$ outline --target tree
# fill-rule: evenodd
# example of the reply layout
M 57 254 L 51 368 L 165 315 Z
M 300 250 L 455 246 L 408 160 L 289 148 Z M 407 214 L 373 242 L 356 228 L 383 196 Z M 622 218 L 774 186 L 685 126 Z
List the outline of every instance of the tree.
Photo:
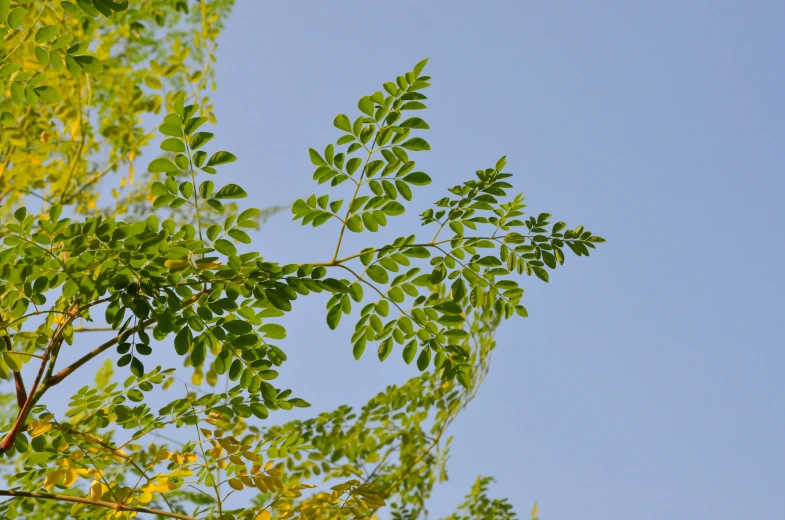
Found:
M 320 193 L 292 204 L 293 217 L 304 225 L 335 227 L 336 247 L 316 263 L 279 264 L 253 250 L 251 234 L 263 211 L 236 204 L 247 196 L 242 186 L 220 183 L 222 166 L 237 160 L 230 151 L 205 151 L 213 135 L 202 128 L 215 120 L 203 89 L 212 81 L 211 52 L 230 2 L 82 0 L 56 3 L 0 0 L 0 16 L 8 32 L 0 72 L 10 96 L 3 103 L 3 188 L 8 201 L 1 234 L 0 265 L 1 375 L 14 385 L 4 399 L 1 448 L 7 485 L 0 511 L 4 518 L 127 518 L 145 513 L 172 518 L 368 518 L 384 506 L 396 520 L 421 517 L 435 483 L 446 479 L 447 428 L 475 396 L 488 371 L 497 326 L 514 315 L 527 316 L 518 279 L 530 275 L 547 282 L 551 270 L 564 263 L 565 248 L 582 257 L 603 240 L 581 227 L 570 229 L 547 214 L 525 217 L 523 195 L 506 198 L 510 186 L 505 157 L 459 186 L 420 215 L 431 239 L 406 234 L 388 244 L 348 252 L 341 250 L 345 233 L 377 232 L 412 205 L 416 189 L 432 180 L 415 166 L 414 156 L 431 148 L 421 135 L 430 128 L 421 116 L 431 78 L 423 74 L 427 60 L 358 101 L 358 117 L 339 114 L 333 123 L 340 135 L 335 143 L 309 151 Z M 352 350 L 357 359 L 371 346 L 383 362 L 395 351 L 407 363 L 416 363 L 422 374 L 399 386 L 390 386 L 357 411 L 345 406 L 306 420 L 273 425 L 270 414 L 310 405 L 293 390 L 276 387 L 275 380 L 286 362 L 285 331 L 277 319 L 293 310 L 294 300 L 327 294 L 326 322 L 331 329 L 353 316 Z M 140 128 L 139 113 L 161 113 L 161 156 L 152 160 L 143 179 L 120 181 L 119 210 L 99 208 L 99 184 L 122 165 L 130 165 L 152 137 Z M 487 498 L 488 478 L 480 478 L 455 518 L 514 518 L 507 501 Z M 100 358 L 105 361 L 93 380 L 74 395 L 66 409 L 51 409 L 46 398 L 65 379 L 85 376 Z M 154 349 L 173 349 L 192 373 L 192 385 L 182 393 L 173 386 L 175 367 L 162 367 Z M 112 337 L 92 345 L 84 322 L 102 322 Z M 57 361 L 64 342 L 84 353 L 70 365 Z M 168 402 L 157 410 L 145 403 L 152 394 Z

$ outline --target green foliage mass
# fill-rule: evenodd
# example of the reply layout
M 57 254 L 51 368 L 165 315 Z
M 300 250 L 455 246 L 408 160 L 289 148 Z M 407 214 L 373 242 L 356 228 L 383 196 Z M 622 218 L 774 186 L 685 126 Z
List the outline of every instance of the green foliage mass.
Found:
M 335 143 L 308 151 L 321 192 L 292 203 L 293 218 L 306 226 L 333 226 L 337 242 L 333 251 L 312 251 L 319 262 L 278 264 L 275 251 L 255 252 L 251 235 L 264 211 L 244 206 L 245 188 L 221 181 L 224 166 L 238 159 L 230 152 L 211 148 L 215 119 L 204 91 L 212 82 L 215 39 L 232 2 L 81 0 L 70 2 L 0 0 L 0 16 L 6 36 L 0 73 L 4 86 L 0 188 L 8 198 L 0 232 L 0 376 L 10 383 L 2 401 L 4 501 L 0 505 L 2 518 L 125 518 L 148 515 L 176 518 L 264 519 L 269 518 L 371 518 L 383 507 L 396 520 L 423 517 L 434 485 L 447 479 L 448 427 L 475 396 L 487 373 L 500 321 L 526 315 L 520 281 L 534 278 L 547 282 L 567 253 L 586 257 L 603 239 L 580 227 L 569 228 L 546 213 L 526 215 L 523 195 L 510 195 L 511 177 L 503 157 L 421 212 L 424 239 L 408 231 L 389 243 L 343 252 L 345 233 L 374 233 L 413 206 L 418 188 L 432 181 L 415 163 L 416 154 L 428 151 L 425 90 L 431 85 L 424 60 L 358 102 L 356 115 L 340 114 L 332 121 L 338 133 Z M 423 372 L 401 386 L 390 386 L 358 410 L 346 406 L 305 420 L 281 423 L 288 409 L 310 406 L 300 395 L 275 383 L 286 362 L 286 332 L 279 319 L 294 310 L 294 301 L 318 293 L 326 294 L 325 322 L 332 330 L 347 320 L 355 327 L 350 347 L 357 359 L 374 349 L 381 362 L 394 355 Z M 122 177 L 112 209 L 98 207 L 100 183 L 140 153 L 153 136 L 141 128 L 141 115 L 159 113 L 160 156 L 151 160 L 142 178 Z M 509 502 L 487 497 L 489 478 L 480 478 L 453 519 L 515 517 Z M 98 357 L 105 360 L 92 385 L 83 386 L 64 409 L 52 409 L 45 398 L 66 378 L 85 377 Z M 172 348 L 191 375 L 191 386 L 178 393 L 174 367 L 162 367 L 161 349 Z M 64 343 L 83 353 L 68 365 L 57 360 Z M 91 343 L 88 330 L 112 331 L 104 343 Z M 165 405 L 152 409 L 147 396 L 163 397 Z

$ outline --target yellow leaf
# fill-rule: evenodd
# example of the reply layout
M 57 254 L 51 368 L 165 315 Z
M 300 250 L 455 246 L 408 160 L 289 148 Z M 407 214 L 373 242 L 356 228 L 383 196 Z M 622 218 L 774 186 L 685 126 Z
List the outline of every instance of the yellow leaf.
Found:
M 31 437 L 37 437 L 47 432 L 52 429 L 52 424 L 47 422 L 39 422 L 34 427 L 31 432 Z
M 259 460 L 259 458 L 258 454 L 248 451 L 242 452 L 242 454 L 247 460 L 254 461 L 254 462 Z
M 152 486 L 152 488 L 144 491 L 147 491 L 163 493 L 164 493 L 170 490 L 169 487 L 169 483 L 167 482 L 163 482 L 163 483 Z
M 273 507 L 277 509 L 284 510 L 290 509 L 291 505 L 287 502 L 283 500 L 276 500 L 270 505 Z
M 232 462 L 237 465 L 242 465 L 246 464 L 244 462 L 239 456 L 235 455 L 231 455 L 229 458 L 231 462 Z
M 181 468 L 176 470 L 169 474 L 169 477 L 184 477 L 191 476 L 193 475 L 193 471 L 187 469 Z
M 155 459 L 156 460 L 166 460 L 170 458 L 172 456 L 169 452 L 165 450 L 162 450 L 156 454 Z
M 184 268 L 189 266 L 189 262 L 187 260 L 183 260 L 169 259 L 164 262 L 165 267 L 172 269 L 179 269 Z
M 70 487 L 77 480 L 78 474 L 73 467 L 69 467 L 66 472 L 64 483 L 65 487 Z
M 48 474 L 44 482 L 44 489 L 50 490 L 59 481 L 63 474 L 63 470 L 56 470 Z
M 234 489 L 240 491 L 244 489 L 244 487 L 241 481 L 237 478 L 232 478 L 228 480 L 228 484 Z
M 262 493 L 266 493 L 269 491 L 268 487 L 264 481 L 261 477 L 254 477 L 254 481 L 256 485 L 257 489 L 259 489 Z
M 148 503 L 152 500 L 152 494 L 149 492 L 145 491 L 139 495 L 138 501 L 143 504 L 147 504 Z
M 103 488 L 102 483 L 96 480 L 91 483 L 89 497 L 91 500 L 96 501 L 100 500 L 103 494 Z
M 220 266 L 222 262 L 218 261 L 213 262 L 199 263 L 198 268 L 200 270 L 209 270 L 214 269 Z
M 265 464 L 264 469 L 266 470 L 270 468 L 274 465 L 274 460 L 270 460 Z
M 194 385 L 198 387 L 202 383 L 204 378 L 204 374 L 200 371 L 195 371 L 192 376 L 191 380 Z
M 255 520 L 270 520 L 271 518 L 269 511 L 265 510 L 264 510 L 255 517 Z

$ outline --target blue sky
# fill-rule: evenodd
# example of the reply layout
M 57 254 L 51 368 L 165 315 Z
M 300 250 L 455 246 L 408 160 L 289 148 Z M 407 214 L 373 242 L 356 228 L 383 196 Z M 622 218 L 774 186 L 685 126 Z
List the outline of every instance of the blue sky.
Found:
M 431 152 L 419 156 L 435 183 L 416 192 L 412 214 L 395 222 L 393 234 L 401 234 L 417 223 L 414 214 L 503 154 L 533 212 L 547 211 L 573 225 L 583 224 L 609 241 L 588 259 L 570 258 L 549 284 L 526 281 L 529 319 L 509 321 L 502 329 L 492 371 L 479 397 L 455 425 L 449 483 L 439 488 L 431 504 L 434 517 L 451 512 L 478 473 L 496 476 L 495 494 L 508 497 L 524 515 L 536 498 L 546 519 L 775 518 L 785 508 L 785 419 L 782 333 L 783 241 L 776 238 L 784 185 L 785 138 L 783 2 L 690 1 L 686 2 L 349 2 L 239 2 L 220 43 L 216 102 L 221 143 L 240 158 L 227 174 L 245 185 L 258 206 L 285 203 L 314 191 L 306 148 L 322 148 L 337 137 L 331 121 L 338 112 L 354 113 L 357 100 L 427 56 L 434 85 L 428 92 Z M 358 363 L 351 358 L 349 324 L 331 334 L 324 322 L 323 301 L 303 301 L 286 343 L 292 359 L 285 374 L 318 409 L 363 402 L 386 384 L 413 375 L 396 354 L 383 364 L 370 355 Z M 301 228 L 284 214 L 268 222 L 257 241 L 270 259 L 291 260 L 331 255 L 336 230 Z
M 331 124 L 336 113 L 356 113 L 356 102 L 427 56 L 434 85 L 428 92 L 431 153 L 419 154 L 418 163 L 435 181 L 417 191 L 408 213 L 376 236 L 348 236 L 344 252 L 420 229 L 416 215 L 452 187 L 506 155 L 516 188 L 527 196 L 532 213 L 548 212 L 574 226 L 580 224 L 609 240 L 588 259 L 569 257 L 547 284 L 527 278 L 525 300 L 531 318 L 511 320 L 502 326 L 491 372 L 478 397 L 454 425 L 450 481 L 438 488 L 431 503 L 432 518 L 451 513 L 478 474 L 496 476 L 493 495 L 508 497 L 524 517 L 537 499 L 543 519 L 776 518 L 785 507 L 785 421 L 782 324 L 785 248 L 776 228 L 785 186 L 785 78 L 783 63 L 785 4 L 778 2 L 570 2 L 272 2 L 240 1 L 222 37 L 218 54 L 217 145 L 236 154 L 239 161 L 222 169 L 223 181 L 243 184 L 256 208 L 289 203 L 317 190 L 306 148 L 322 149 L 339 135 Z M 344 403 L 360 405 L 386 386 L 417 374 L 395 353 L 382 365 L 372 353 L 356 363 L 351 355 L 351 320 L 332 333 L 325 323 L 324 297 L 300 300 L 287 323 L 290 336 L 282 343 L 290 357 L 280 381 L 314 404 L 312 411 L 330 410 Z M 267 259 L 284 262 L 330 260 L 338 228 L 302 228 L 285 214 L 272 218 L 254 240 Z M 180 365 L 173 352 L 167 361 Z

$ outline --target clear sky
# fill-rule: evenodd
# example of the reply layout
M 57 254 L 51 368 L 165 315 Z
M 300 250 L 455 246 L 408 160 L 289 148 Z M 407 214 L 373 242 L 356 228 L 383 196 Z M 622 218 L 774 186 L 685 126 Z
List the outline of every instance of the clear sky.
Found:
M 527 195 L 532 212 L 546 211 L 574 225 L 583 224 L 609 241 L 587 260 L 570 257 L 548 285 L 529 279 L 525 299 L 532 317 L 503 325 L 492 372 L 479 397 L 455 425 L 449 483 L 439 488 L 432 502 L 434 517 L 450 512 L 478 474 L 495 475 L 494 494 L 509 497 L 523 515 L 538 498 L 543 519 L 781 518 L 785 503 L 785 390 L 783 241 L 778 232 L 785 185 L 785 62 L 785 3 L 772 1 L 548 2 L 518 1 L 470 2 L 271 2 L 240 1 L 220 41 L 217 104 L 219 141 L 240 158 L 227 172 L 247 188 L 257 206 L 285 203 L 313 192 L 307 147 L 322 148 L 337 137 L 331 121 L 338 112 L 355 113 L 356 101 L 428 56 L 433 83 L 427 115 L 433 151 L 418 157 L 435 183 L 417 191 L 411 215 L 392 226 L 399 233 L 448 188 L 507 154 L 516 187 Z M 364 401 L 386 385 L 412 375 L 396 353 L 382 365 L 371 354 L 357 364 L 351 356 L 349 323 L 331 334 L 325 323 L 323 301 L 304 300 L 286 343 L 292 359 L 284 373 L 319 410 Z M 300 227 L 284 215 L 272 219 L 256 240 L 271 259 L 329 257 L 337 229 Z
M 419 164 L 435 181 L 418 191 L 407 215 L 392 220 L 389 234 L 361 237 L 377 244 L 418 227 L 417 214 L 458 184 L 506 154 L 514 185 L 527 196 L 532 213 L 548 212 L 574 226 L 580 224 L 609 240 L 587 260 L 570 255 L 548 284 L 526 279 L 528 319 L 514 319 L 502 326 L 491 372 L 478 398 L 455 424 L 449 483 L 439 486 L 431 503 L 434 519 L 452 512 L 479 473 L 497 477 L 491 493 L 509 498 L 523 517 L 538 499 L 543 520 L 578 519 L 622 520 L 780 518 L 785 507 L 785 403 L 783 312 L 785 246 L 778 227 L 785 187 L 785 67 L 785 3 L 772 1 L 554 2 L 513 1 L 473 2 L 280 2 L 241 0 L 219 42 L 216 143 L 239 156 L 237 162 L 222 169 L 222 180 L 242 183 L 256 208 L 288 203 L 315 191 L 307 147 L 321 149 L 338 136 L 331 123 L 338 112 L 356 113 L 356 102 L 427 56 L 434 86 L 428 90 L 431 152 L 418 155 Z M 333 333 L 325 323 L 324 297 L 302 299 L 286 322 L 290 336 L 280 344 L 290 356 L 279 382 L 314 404 L 308 413 L 363 403 L 390 383 L 405 381 L 417 371 L 403 364 L 397 351 L 383 364 L 371 353 L 357 363 L 350 352 L 351 319 Z M 302 228 L 285 213 L 270 220 L 253 243 L 272 261 L 317 261 L 330 259 L 338 231 L 335 227 Z M 352 235 L 343 249 L 352 252 L 361 241 Z

